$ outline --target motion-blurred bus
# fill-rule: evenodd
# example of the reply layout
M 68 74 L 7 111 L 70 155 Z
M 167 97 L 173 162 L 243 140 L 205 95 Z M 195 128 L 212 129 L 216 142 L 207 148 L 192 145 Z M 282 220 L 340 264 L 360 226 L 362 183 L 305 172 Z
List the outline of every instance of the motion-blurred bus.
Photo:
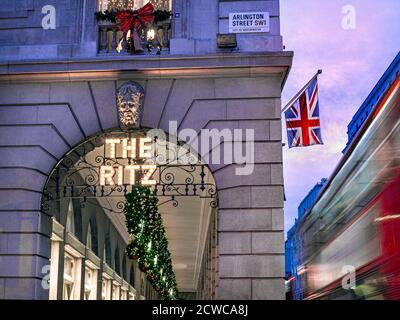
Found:
M 326 299 L 333 300 L 338 299 L 342 300 L 353 299 L 400 299 L 400 173 L 393 181 L 386 185 L 382 192 L 375 197 L 365 208 L 314 256 L 303 268 L 304 277 L 307 289 L 305 299 Z M 353 275 L 350 271 L 354 269 L 355 283 L 352 283 Z

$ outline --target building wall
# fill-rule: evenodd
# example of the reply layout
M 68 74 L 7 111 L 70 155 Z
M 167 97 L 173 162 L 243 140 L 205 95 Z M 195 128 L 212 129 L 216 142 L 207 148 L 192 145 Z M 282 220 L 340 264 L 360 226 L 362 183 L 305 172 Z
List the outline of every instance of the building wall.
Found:
M 327 181 L 327 180 L 328 179 L 324 178 L 312 188 L 307 195 L 301 202 L 298 207 L 298 219 L 301 220 L 304 215 L 308 212 L 315 203 L 321 190 Z
M 0 248 L 0 297 L 45 299 L 49 295 L 41 286 L 41 268 L 49 263 L 51 226 L 51 219 L 40 211 L 41 195 L 46 179 L 59 159 L 75 145 L 90 136 L 118 126 L 115 98 L 115 89 L 127 80 L 134 80 L 141 84 L 146 92 L 142 125 L 149 128 L 159 128 L 168 132 L 168 121 L 177 120 L 180 129 L 189 128 L 199 131 L 203 128 L 255 129 L 255 171 L 249 176 L 235 176 L 236 164 L 210 165 L 217 185 L 219 197 L 218 220 L 218 265 L 214 297 L 222 299 L 284 299 L 283 174 L 282 163 L 281 92 L 292 61 L 292 52 L 282 52 L 282 39 L 280 35 L 278 0 L 257 1 L 177 0 L 173 2 L 172 38 L 170 52 L 160 56 L 98 55 L 99 28 L 93 14 L 97 9 L 97 0 L 59 0 L 6 0 L 0 7 L 0 173 L 0 221 L 1 231 L 19 239 L 20 246 L 14 249 L 3 242 Z M 216 43 L 217 33 L 227 33 L 227 16 L 230 11 L 269 11 L 271 16 L 271 33 L 237 35 L 238 47 L 231 49 L 218 49 Z M 43 5 L 54 5 L 57 11 L 57 30 L 41 29 L 42 9 Z M 209 152 L 223 152 L 223 144 Z
M 173 21 L 175 29 L 171 45 L 171 54 L 205 54 L 219 52 L 251 52 L 282 51 L 282 36 L 280 35 L 279 0 L 253 1 L 249 1 L 233 0 L 229 1 L 223 0 L 198 0 L 194 1 L 182 0 L 173 1 L 173 11 L 177 12 L 181 15 Z M 230 12 L 254 12 L 257 11 L 266 11 L 270 13 L 270 33 L 248 34 L 237 34 L 237 47 L 233 49 L 220 49 L 216 47 L 216 40 L 217 34 L 229 34 L 228 19 Z
M 313 236 L 313 233 L 305 230 L 303 222 L 317 200 L 321 190 L 328 180 L 323 177 L 309 192 L 300 203 L 298 207 L 298 216 L 293 226 L 287 233 L 287 239 L 285 243 L 286 278 L 295 277 L 290 281 L 293 281 L 291 288 L 293 298 L 299 300 L 303 299 L 305 287 L 303 271 L 306 258 L 305 253 L 308 249 L 308 242 L 306 237 Z
M 296 274 L 295 269 L 296 271 L 295 252 L 295 243 L 294 238 L 296 226 L 296 222 L 295 225 L 291 227 L 287 233 L 287 239 L 285 242 L 285 278 L 287 279 L 295 275 Z
M 357 275 L 356 292 L 366 279 L 372 284 L 374 277 L 390 279 L 393 275 L 386 272 L 386 260 L 390 263 L 395 260 L 392 255 L 386 257 L 385 247 L 379 233 L 375 234 L 377 228 L 382 230 L 387 226 L 395 231 L 395 221 L 381 225 L 377 224 L 380 218 L 397 210 L 387 210 L 384 206 L 385 195 L 389 192 L 390 204 L 395 207 L 397 199 L 391 193 L 395 188 L 398 174 L 397 167 L 393 165 L 398 157 L 396 144 L 398 139 L 400 113 L 398 107 L 400 102 L 399 87 L 399 74 L 394 78 L 383 90 L 382 99 L 379 103 L 374 105 L 359 134 L 355 136 L 352 148 L 348 149 L 344 156 L 338 164 L 328 183 L 329 188 L 324 189 L 324 194 L 315 204 L 307 216 L 300 222 L 297 230 L 302 237 L 302 247 L 301 258 L 306 265 L 308 281 L 304 281 L 303 290 L 304 296 L 309 295 L 317 290 L 325 295 L 318 295 L 319 299 L 323 298 L 354 299 L 349 290 L 330 290 L 334 287 L 324 281 L 320 286 L 314 279 L 321 278 L 319 266 L 324 266 L 332 275 L 332 281 L 339 278 L 344 266 L 349 264 L 355 267 Z M 382 285 L 376 292 L 374 288 L 366 296 L 356 294 L 357 299 L 371 299 L 374 295 L 391 299 L 391 292 L 397 292 Z M 351 261 L 351 254 L 355 251 L 359 257 Z M 385 74 L 389 74 L 394 64 L 393 62 Z M 372 243 L 364 240 L 368 238 L 373 239 Z M 358 119 L 359 110 L 353 119 Z M 375 239 L 381 245 L 374 245 Z M 345 238 L 351 233 L 351 239 Z M 372 262 L 379 261 L 378 266 Z M 377 92 L 371 92 L 373 97 Z M 391 238 L 392 244 L 396 241 Z M 377 110 L 381 111 L 375 116 Z M 351 246 L 352 250 L 346 250 Z M 391 250 L 395 247 L 390 245 Z
M 388 86 L 392 84 L 400 72 L 400 52 L 399 52 L 388 68 L 379 80 L 366 99 L 356 112 L 348 126 L 347 135 L 348 133 L 348 141 L 346 147 L 343 151 L 344 153 L 355 137 L 368 117 L 370 113 L 379 101 L 383 94 L 386 90 Z
M 89 12 L 94 12 L 97 4 L 96 0 L 8 0 L 4 0 L 0 6 L 0 56 L 4 59 L 14 60 L 19 59 L 56 58 L 65 58 L 75 56 L 94 56 L 97 51 L 97 29 L 94 27 L 96 22 L 93 14 L 89 14 Z M 42 12 L 42 8 L 48 5 L 54 6 L 56 10 L 56 29 L 46 30 L 42 28 L 42 20 L 45 16 Z
M 1 277 L 4 297 L 13 297 L 12 288 L 17 285 L 24 287 L 30 282 L 31 291 L 24 290 L 21 297 L 30 298 L 45 298 L 46 293 L 41 290 L 41 267 L 49 262 L 49 250 L 42 250 L 49 247 L 49 218 L 40 211 L 41 194 L 46 178 L 58 160 L 72 147 L 89 136 L 110 128 L 118 127 L 114 89 L 126 80 L 134 80 L 142 84 L 146 91 L 142 126 L 168 131 L 168 120 L 177 120 L 180 128 L 255 128 L 255 172 L 248 176 L 236 176 L 233 171 L 237 165 L 209 165 L 216 181 L 219 195 L 219 281 L 216 298 L 256 299 L 261 298 L 284 298 L 283 194 L 280 98 L 282 82 L 287 69 L 280 66 L 291 64 L 291 54 L 283 55 L 211 58 L 207 63 L 211 68 L 190 69 L 190 76 L 183 70 L 168 71 L 164 78 L 152 78 L 152 72 L 115 72 L 114 70 L 88 73 L 42 74 L 23 75 L 18 81 L 18 75 L 10 84 L 8 75 L 0 86 L 0 146 L 2 153 L 0 165 L 2 174 L 0 194 L 1 225 L 4 233 L 9 231 L 18 236 L 29 240 L 20 242 L 26 249 L 10 251 L 6 246 L 1 249 Z M 264 67 L 258 67 L 261 61 L 275 72 L 266 73 Z M 217 65 L 235 64 L 235 68 L 220 69 Z M 40 68 L 44 66 L 26 64 L 25 69 Z M 92 65 L 93 69 L 104 69 L 107 65 Z M 81 77 L 75 81 L 61 81 L 62 77 L 66 79 Z M 38 233 L 43 234 L 40 240 L 35 240 Z M 199 63 L 195 57 L 191 65 Z
M 10 60 L 31 59 L 57 59 L 91 57 L 96 57 L 98 51 L 99 31 L 94 14 L 98 9 L 98 0 L 3 0 L 0 6 L 0 59 Z M 280 34 L 279 7 L 279 0 L 254 1 L 196 0 L 173 0 L 172 5 L 172 10 L 175 15 L 172 21 L 173 27 L 170 54 L 207 54 L 221 52 L 249 52 L 282 51 L 282 38 Z M 228 12 L 247 12 L 251 11 L 270 11 L 270 32 L 255 34 L 237 34 L 238 47 L 231 49 L 219 49 L 216 45 L 217 33 L 228 34 Z M 42 20 L 48 12 L 42 13 L 43 7 L 48 5 L 54 6 L 56 13 L 56 29 L 46 30 L 42 29 Z

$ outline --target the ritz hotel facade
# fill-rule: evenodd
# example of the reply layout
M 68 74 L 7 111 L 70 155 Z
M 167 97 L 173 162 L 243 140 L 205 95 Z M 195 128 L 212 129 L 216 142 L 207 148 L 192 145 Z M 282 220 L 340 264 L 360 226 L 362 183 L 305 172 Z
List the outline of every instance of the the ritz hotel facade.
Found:
M 136 10 L 136 15 L 147 14 L 140 11 L 149 1 L 121 0 L 2 0 L 0 6 L 0 299 L 78 299 L 135 300 L 160 298 L 134 260 L 124 252 L 131 239 L 125 224 L 124 196 L 137 181 L 125 170 L 132 167 L 126 156 L 128 149 L 133 154 L 133 142 L 140 155 L 145 155 L 147 135 L 153 128 L 165 133 L 166 149 L 177 150 L 183 146 L 188 130 L 199 133 L 203 130 L 253 132 L 251 148 L 251 159 L 242 164 L 227 156 L 231 147 L 242 141 L 236 134 L 227 140 L 220 139 L 200 156 L 195 164 L 168 162 L 156 163 L 150 177 L 149 167 L 138 167 L 144 180 L 152 179 L 165 228 L 180 299 L 285 299 L 284 269 L 283 180 L 281 116 L 281 93 L 292 63 L 293 53 L 283 51 L 278 0 L 153 0 L 152 21 L 121 31 L 119 20 L 112 16 L 113 9 Z M 244 175 L 237 172 L 251 162 L 252 170 Z M 199 155 L 189 147 L 185 154 Z M 222 161 L 213 161 L 213 154 L 221 156 Z

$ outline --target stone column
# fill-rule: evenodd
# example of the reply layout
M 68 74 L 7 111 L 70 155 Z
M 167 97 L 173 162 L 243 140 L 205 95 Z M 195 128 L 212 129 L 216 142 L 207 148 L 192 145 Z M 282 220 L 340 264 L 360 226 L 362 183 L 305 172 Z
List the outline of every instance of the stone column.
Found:
M 276 77 L 264 77 L 266 78 L 220 80 L 220 87 L 217 82 L 216 92 L 229 92 L 231 98 L 226 101 L 227 115 L 228 121 L 224 123 L 219 123 L 219 127 L 235 127 L 239 129 L 254 129 L 255 134 L 254 151 L 254 170 L 252 174 L 240 176 L 234 171 L 238 168 L 236 164 L 213 166 L 214 176 L 217 184 L 219 197 L 219 205 L 218 216 L 219 282 L 217 290 L 217 299 L 284 299 L 284 244 L 283 221 L 283 180 L 280 99 L 281 81 Z

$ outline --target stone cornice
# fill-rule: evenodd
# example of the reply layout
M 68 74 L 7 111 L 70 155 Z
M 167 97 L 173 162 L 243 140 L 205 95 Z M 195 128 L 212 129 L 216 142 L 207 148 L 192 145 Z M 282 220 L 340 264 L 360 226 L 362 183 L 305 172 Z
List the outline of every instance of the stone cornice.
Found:
M 291 66 L 293 56 L 293 52 L 268 52 L 264 53 L 237 53 L 191 56 L 106 56 L 89 59 L 49 60 L 17 61 L 0 62 L 0 82 L 5 83 L 25 82 L 84 81 L 117 80 L 133 78 L 142 79 L 187 78 L 238 77 L 256 77 L 270 75 L 281 76 L 284 81 Z

